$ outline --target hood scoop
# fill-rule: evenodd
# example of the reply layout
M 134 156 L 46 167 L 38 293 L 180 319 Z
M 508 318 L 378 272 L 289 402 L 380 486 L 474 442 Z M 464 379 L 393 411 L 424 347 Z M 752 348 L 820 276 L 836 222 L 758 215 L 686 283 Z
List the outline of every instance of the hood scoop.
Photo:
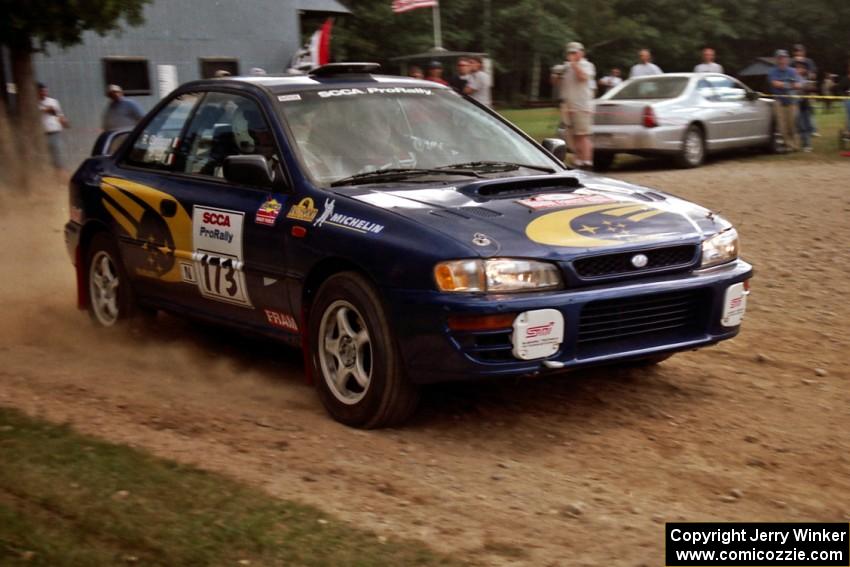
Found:
M 584 187 L 578 177 L 568 176 L 547 176 L 515 177 L 503 179 L 477 181 L 466 185 L 458 191 L 468 196 L 479 199 L 491 199 L 514 198 L 527 195 L 544 193 L 549 191 L 560 192 L 575 190 Z

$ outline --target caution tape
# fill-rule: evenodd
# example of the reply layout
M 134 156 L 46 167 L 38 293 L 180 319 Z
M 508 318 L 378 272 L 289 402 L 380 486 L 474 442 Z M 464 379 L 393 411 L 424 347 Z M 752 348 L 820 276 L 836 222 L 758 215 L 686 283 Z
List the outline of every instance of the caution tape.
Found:
M 759 95 L 763 97 L 779 97 L 801 99 L 824 100 L 850 100 L 850 96 L 824 95 L 802 95 L 780 94 L 769 94 L 758 92 Z

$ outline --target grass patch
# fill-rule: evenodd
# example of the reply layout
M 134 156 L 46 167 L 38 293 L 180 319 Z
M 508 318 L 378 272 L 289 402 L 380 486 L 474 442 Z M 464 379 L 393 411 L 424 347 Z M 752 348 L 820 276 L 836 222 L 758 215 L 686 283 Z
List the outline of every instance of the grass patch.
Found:
M 49 424 L 23 416 L 17 411 L 0 407 L 0 565 L 91 566 L 132 564 L 173 566 L 230 565 L 344 566 L 447 565 L 457 564 L 418 543 L 400 540 L 379 541 L 375 534 L 340 522 L 309 506 L 276 499 L 232 480 L 78 434 L 66 427 Z
M 824 160 L 843 160 L 850 163 L 850 159 L 839 156 L 839 145 L 838 134 L 845 124 L 845 114 L 843 108 L 834 103 L 831 112 L 826 113 L 822 108 L 818 108 L 815 115 L 815 122 L 821 137 L 811 139 L 814 152 L 808 153 L 799 152 L 791 154 L 772 155 L 764 155 L 765 159 L 772 160 L 791 160 L 805 162 Z M 554 137 L 559 123 L 559 112 L 557 108 L 549 108 L 517 109 L 509 109 L 501 111 L 502 115 L 538 141 L 548 137 Z

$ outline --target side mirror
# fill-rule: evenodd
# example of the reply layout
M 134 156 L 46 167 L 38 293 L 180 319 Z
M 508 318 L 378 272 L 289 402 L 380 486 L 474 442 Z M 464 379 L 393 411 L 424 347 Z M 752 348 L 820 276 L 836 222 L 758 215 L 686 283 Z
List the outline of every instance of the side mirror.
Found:
M 750 101 L 755 101 L 760 99 L 761 97 L 759 93 L 755 91 L 748 90 L 746 94 L 746 99 Z
M 225 179 L 236 184 L 268 188 L 273 185 L 275 178 L 274 172 L 271 166 L 264 156 L 258 155 L 233 155 L 226 158 L 223 165 L 223 173 Z
M 567 146 L 564 140 L 556 138 L 547 138 L 542 141 L 543 147 L 561 161 L 565 161 L 567 150 Z

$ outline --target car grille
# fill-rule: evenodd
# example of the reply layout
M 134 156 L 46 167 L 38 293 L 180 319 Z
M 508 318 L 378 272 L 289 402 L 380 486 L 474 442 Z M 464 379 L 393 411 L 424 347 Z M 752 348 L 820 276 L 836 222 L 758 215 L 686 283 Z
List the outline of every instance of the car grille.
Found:
M 626 351 L 688 340 L 704 333 L 709 301 L 708 290 L 695 290 L 607 300 L 593 301 L 584 306 L 581 312 L 577 340 L 577 358 L 585 358 L 617 351 Z
M 681 245 L 642 251 L 636 251 L 583 258 L 572 262 L 577 274 L 583 278 L 593 278 L 643 272 L 665 268 L 688 267 L 694 262 L 697 250 L 695 245 Z M 647 265 L 641 268 L 634 267 L 631 263 L 631 259 L 638 253 L 646 255 L 648 259 Z

